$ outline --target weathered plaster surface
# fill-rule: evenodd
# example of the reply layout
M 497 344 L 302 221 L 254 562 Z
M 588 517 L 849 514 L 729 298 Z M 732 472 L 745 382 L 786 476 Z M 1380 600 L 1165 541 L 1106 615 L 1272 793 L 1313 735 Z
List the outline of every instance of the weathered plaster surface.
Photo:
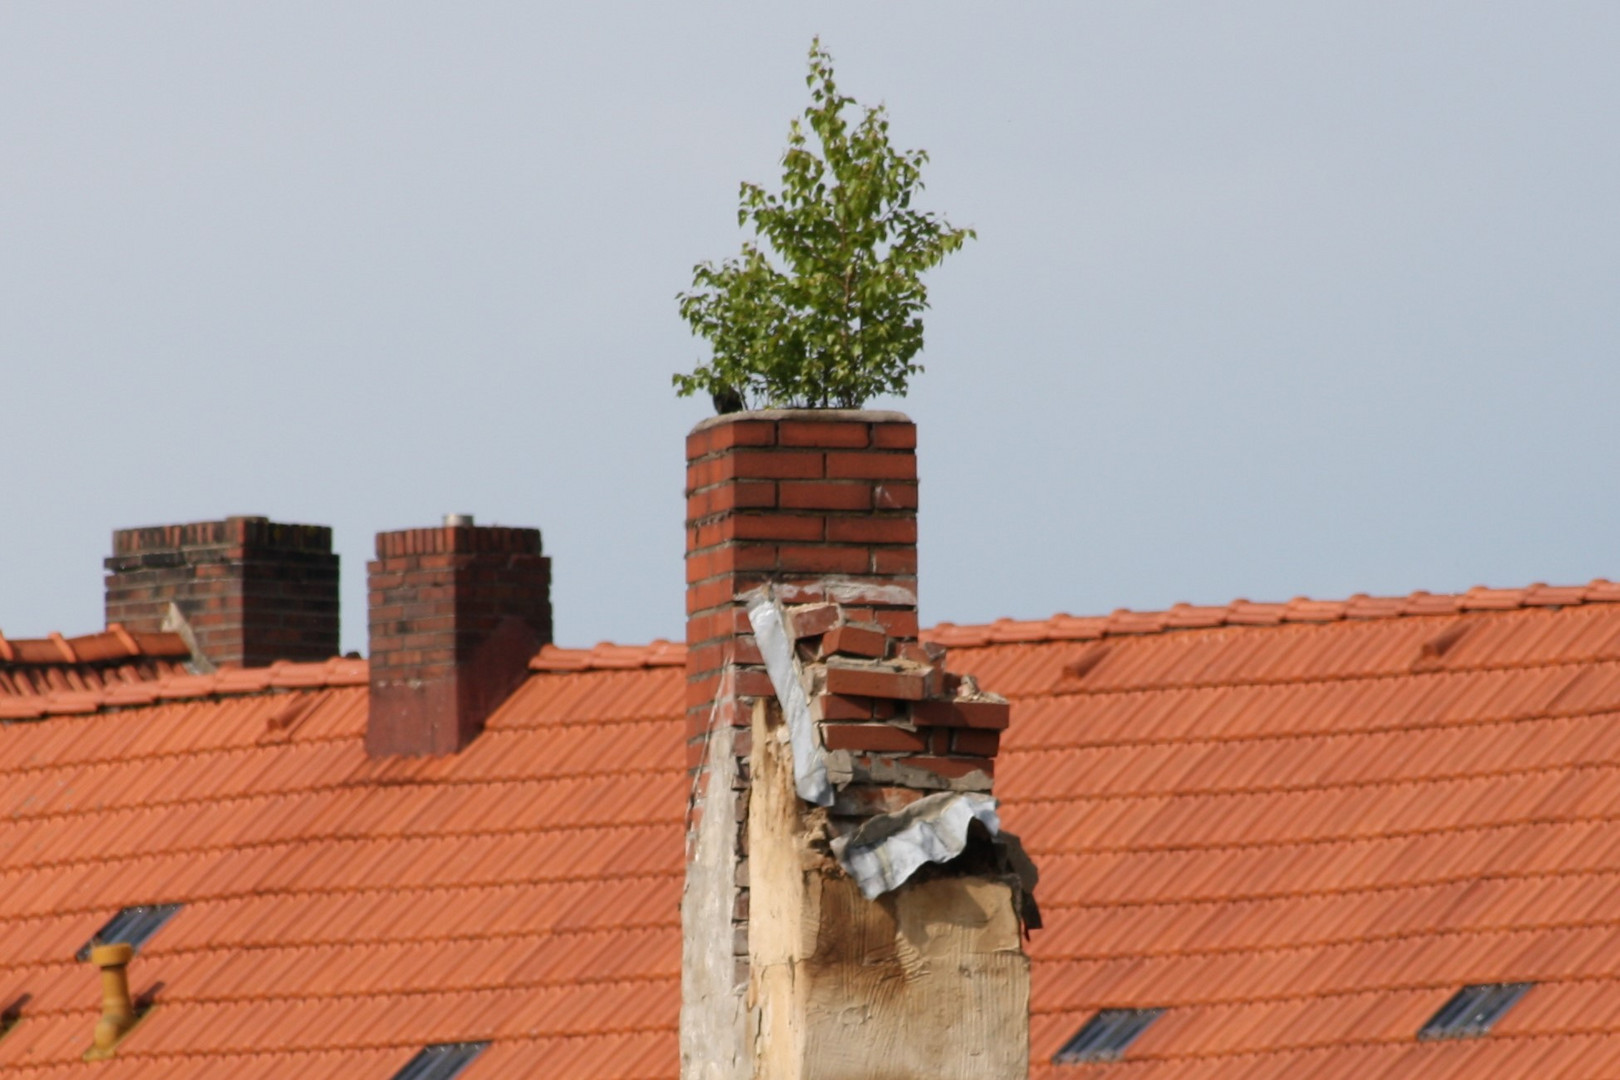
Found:
M 707 785 L 702 801 L 702 815 L 692 838 L 682 902 L 683 956 L 682 1001 L 680 1027 L 683 1080 L 745 1080 L 753 1075 L 746 1033 L 746 983 L 740 979 L 734 945 L 733 915 L 737 892 L 737 771 L 732 727 L 719 724 L 712 734 L 707 753 Z
M 770 708 L 755 713 L 748 831 L 751 897 L 749 943 L 752 960 L 749 998 L 756 1015 L 753 1075 L 762 1080 L 1024 1080 L 1028 1067 L 1028 962 L 1022 951 L 1013 889 L 1003 880 L 976 876 L 926 876 L 871 902 L 825 851 L 827 811 L 804 806 L 795 798 L 791 757 L 783 727 Z

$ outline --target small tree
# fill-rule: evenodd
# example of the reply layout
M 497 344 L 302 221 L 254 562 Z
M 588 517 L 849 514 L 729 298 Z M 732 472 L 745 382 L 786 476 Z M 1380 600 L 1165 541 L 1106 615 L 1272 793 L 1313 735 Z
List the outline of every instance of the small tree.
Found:
M 821 150 L 817 154 L 799 121 L 793 120 L 782 164 L 782 191 L 776 194 L 748 181 L 741 184 L 737 223 L 750 224 L 771 253 L 746 240 L 739 255 L 718 266 L 708 262 L 695 266 L 692 291 L 678 294 L 680 311 L 695 333 L 711 342 L 713 357 L 690 374 L 673 376 L 681 396 L 708 391 L 721 411 L 753 406 L 858 407 L 875 394 L 905 394 L 909 377 L 923 369 L 915 359 L 924 344 L 921 313 L 929 306 L 921 275 L 976 234 L 952 227 L 942 216 L 911 209 L 912 197 L 924 188 L 919 171 L 928 158 L 925 150 L 894 152 L 888 138 L 889 121 L 883 107 L 866 107 L 853 129 L 843 114 L 857 102 L 836 90 L 831 58 L 817 38 L 811 46 L 807 79 L 813 101 L 803 115 Z

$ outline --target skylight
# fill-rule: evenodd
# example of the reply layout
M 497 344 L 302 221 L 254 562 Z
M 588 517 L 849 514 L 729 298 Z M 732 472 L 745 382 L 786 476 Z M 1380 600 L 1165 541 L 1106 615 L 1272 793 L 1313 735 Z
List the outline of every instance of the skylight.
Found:
M 1503 984 L 1479 984 L 1466 986 L 1450 999 L 1420 1030 L 1418 1038 L 1429 1039 L 1473 1037 L 1486 1034 L 1497 1021 L 1533 984 L 1529 983 L 1507 983 Z
M 393 1080 L 450 1080 L 458 1074 L 489 1045 L 487 1041 L 438 1044 L 430 1045 L 421 1051 L 396 1074 Z
M 76 959 L 82 962 L 88 960 L 92 946 L 99 944 L 128 944 L 137 951 L 154 934 L 181 908 L 181 904 L 159 904 L 124 908 L 103 926 L 76 954 Z
M 1095 1014 L 1053 1058 L 1053 1064 L 1074 1064 L 1117 1060 L 1145 1029 L 1164 1012 L 1163 1008 L 1149 1009 L 1105 1009 Z

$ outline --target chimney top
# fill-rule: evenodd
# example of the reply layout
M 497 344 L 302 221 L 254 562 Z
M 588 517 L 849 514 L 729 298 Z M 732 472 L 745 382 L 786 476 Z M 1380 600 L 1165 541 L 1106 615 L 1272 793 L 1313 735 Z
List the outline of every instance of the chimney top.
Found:
M 475 523 L 473 514 L 466 514 L 448 513 L 443 516 L 443 523 L 445 527 L 473 527 Z

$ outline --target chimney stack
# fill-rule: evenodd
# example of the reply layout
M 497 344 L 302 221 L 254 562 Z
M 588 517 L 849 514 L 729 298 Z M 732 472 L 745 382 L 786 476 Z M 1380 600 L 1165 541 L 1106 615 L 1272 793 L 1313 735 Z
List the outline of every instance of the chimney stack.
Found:
M 694 773 L 683 918 L 682 1075 L 728 1077 L 1023 1080 L 1028 1068 L 1028 967 L 1019 934 L 1039 922 L 1027 890 L 1034 877 L 1014 838 L 1001 832 L 990 788 L 1009 704 L 946 667 L 944 649 L 918 641 L 915 426 L 899 413 L 845 410 L 770 410 L 722 415 L 699 424 L 687 438 L 687 765 Z
M 139 632 L 172 629 L 171 604 L 184 619 L 204 660 L 215 666 L 261 667 L 278 660 L 323 661 L 339 651 L 339 558 L 333 553 L 330 527 L 272 522 L 263 517 L 231 517 L 219 521 L 119 530 L 113 533 L 113 555 L 106 559 L 106 621 Z
M 485 720 L 526 677 L 529 661 L 542 645 L 551 642 L 550 560 L 542 555 L 538 529 L 473 525 L 472 515 L 447 515 L 442 526 L 377 534 L 375 560 L 368 565 L 370 652 L 370 707 L 365 746 L 372 756 L 454 754 L 481 732 Z

